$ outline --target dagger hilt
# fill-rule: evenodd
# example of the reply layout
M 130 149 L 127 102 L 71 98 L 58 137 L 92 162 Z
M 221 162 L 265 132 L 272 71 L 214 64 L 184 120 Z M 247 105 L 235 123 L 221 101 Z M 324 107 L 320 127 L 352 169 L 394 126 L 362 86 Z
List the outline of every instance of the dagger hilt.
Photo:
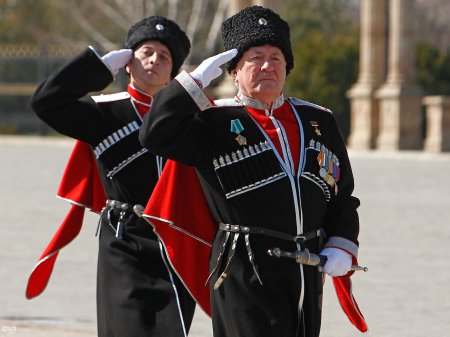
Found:
M 319 255 L 311 253 L 307 249 L 300 251 L 291 252 L 282 250 L 278 248 L 272 248 L 274 249 L 269 249 L 267 253 L 272 256 L 279 258 L 284 257 L 294 259 L 298 264 L 302 264 L 312 266 L 317 266 L 320 272 L 327 261 L 327 257 L 323 255 Z M 367 272 L 368 268 L 364 266 L 352 265 L 351 271 L 362 271 Z

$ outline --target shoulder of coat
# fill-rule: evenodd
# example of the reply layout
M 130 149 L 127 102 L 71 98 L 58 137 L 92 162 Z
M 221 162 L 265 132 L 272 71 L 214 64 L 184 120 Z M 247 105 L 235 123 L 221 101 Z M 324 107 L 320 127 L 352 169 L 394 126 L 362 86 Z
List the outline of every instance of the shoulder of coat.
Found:
M 327 108 L 310 102 L 302 100 L 298 98 L 294 97 L 289 97 L 288 100 L 293 104 L 296 106 L 306 106 L 321 110 L 331 113 L 333 112 L 331 110 Z
M 214 106 L 217 107 L 231 107 L 242 106 L 242 104 L 236 100 L 232 98 L 229 98 L 225 99 L 220 99 L 214 100 Z
M 124 92 L 115 93 L 111 94 L 104 94 L 92 96 L 90 97 L 97 103 L 109 102 L 127 99 L 131 98 L 129 93 L 124 91 Z

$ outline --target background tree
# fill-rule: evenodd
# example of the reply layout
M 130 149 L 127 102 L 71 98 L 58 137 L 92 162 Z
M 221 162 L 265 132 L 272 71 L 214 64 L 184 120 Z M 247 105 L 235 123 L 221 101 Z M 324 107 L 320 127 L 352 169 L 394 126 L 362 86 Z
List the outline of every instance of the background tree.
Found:
M 228 14 L 229 0 L 27 0 L 0 0 L 0 89 L 3 83 L 27 83 L 35 85 L 69 57 L 91 44 L 101 53 L 122 47 L 128 29 L 131 24 L 149 15 L 162 15 L 175 20 L 187 33 L 192 43 L 192 50 L 185 64 L 197 65 L 205 58 L 221 51 L 220 25 Z M 360 0 L 286 0 L 279 6 L 281 15 L 289 21 L 295 61 L 295 66 L 287 81 L 286 94 L 332 108 L 346 139 L 349 129 L 349 103 L 345 93 L 357 80 L 359 49 L 359 32 Z M 427 94 L 450 94 L 449 58 L 450 44 L 450 7 L 447 0 L 414 0 L 417 7 L 415 22 L 418 40 L 417 55 L 417 80 Z M 28 110 L 17 102 L 24 102 L 23 96 L 12 97 L 9 87 L 4 93 L 0 90 L 0 106 Z
M 341 0 L 304 0 L 300 2 L 293 0 L 288 3 L 286 10 L 286 17 L 290 23 L 295 61 L 295 66 L 288 78 L 286 88 L 287 94 L 330 108 L 339 123 L 345 139 L 349 131 L 349 101 L 346 97 L 346 92 L 357 79 L 358 69 L 359 41 L 358 37 L 359 9 L 357 1 Z
M 449 0 L 415 0 L 416 12 L 416 17 L 414 18 L 414 23 L 416 30 L 417 41 L 425 42 L 443 51 L 450 50 L 450 5 Z
M 417 81 L 422 88 L 425 95 L 450 95 L 450 48 L 446 51 L 440 49 L 426 42 L 422 42 L 417 45 L 416 52 L 416 77 Z
M 176 21 L 186 32 L 193 44 L 192 52 L 187 62 L 195 63 L 201 61 L 205 55 L 213 54 L 220 45 L 218 36 L 220 32 L 220 25 L 224 19 L 227 12 L 229 1 L 225 0 L 81 0 L 61 1 L 57 0 L 0 0 L 0 28 L 2 32 L 0 43 L 34 43 L 38 44 L 86 46 L 91 43 L 102 51 L 107 51 L 122 47 L 127 31 L 131 24 L 151 15 L 160 15 L 168 17 Z

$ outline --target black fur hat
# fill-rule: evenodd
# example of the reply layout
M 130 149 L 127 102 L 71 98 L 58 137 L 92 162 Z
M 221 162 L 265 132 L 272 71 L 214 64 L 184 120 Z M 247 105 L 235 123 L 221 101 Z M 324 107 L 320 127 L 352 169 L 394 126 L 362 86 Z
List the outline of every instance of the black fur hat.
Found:
M 277 14 L 270 9 L 259 6 L 252 6 L 244 9 L 224 21 L 221 28 L 225 51 L 235 48 L 238 50 L 237 56 L 227 63 L 227 70 L 229 73 L 234 69 L 246 50 L 251 47 L 269 44 L 278 47 L 283 53 L 287 62 L 286 67 L 286 74 L 288 74 L 294 65 L 294 59 L 291 46 L 290 37 L 290 29 L 288 23 Z
M 156 40 L 164 44 L 169 50 L 171 54 L 173 62 L 172 77 L 175 77 L 178 73 L 180 68 L 190 51 L 190 42 L 184 31 L 173 21 L 164 17 L 158 16 L 151 16 L 132 25 L 129 30 L 124 46 L 125 48 L 134 49 L 141 43 L 147 40 Z

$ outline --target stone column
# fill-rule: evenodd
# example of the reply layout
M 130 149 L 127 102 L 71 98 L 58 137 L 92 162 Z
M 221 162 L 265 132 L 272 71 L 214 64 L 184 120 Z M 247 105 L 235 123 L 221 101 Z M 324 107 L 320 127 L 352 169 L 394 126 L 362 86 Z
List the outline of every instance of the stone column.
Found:
M 424 144 L 424 151 L 435 152 L 450 151 L 450 96 L 425 96 L 423 99 L 423 103 L 426 108 L 426 115 L 427 125 L 426 136 Z
M 349 147 L 353 149 L 371 149 L 375 147 L 375 141 L 378 134 L 379 114 L 379 108 L 378 101 L 374 98 L 374 93 L 384 81 L 386 70 L 386 39 L 387 35 L 386 18 L 386 0 L 363 0 L 361 6 L 361 26 L 359 75 L 358 80 L 346 94 L 351 103 L 351 112 L 350 135 L 348 141 Z
M 378 149 L 387 150 L 412 149 L 420 149 L 422 145 L 421 127 L 422 123 L 421 112 L 421 90 L 414 82 L 415 69 L 413 21 L 414 15 L 414 2 L 407 0 L 390 0 L 389 34 L 388 73 L 387 80 L 376 93 L 380 106 L 380 129 L 376 144 Z

